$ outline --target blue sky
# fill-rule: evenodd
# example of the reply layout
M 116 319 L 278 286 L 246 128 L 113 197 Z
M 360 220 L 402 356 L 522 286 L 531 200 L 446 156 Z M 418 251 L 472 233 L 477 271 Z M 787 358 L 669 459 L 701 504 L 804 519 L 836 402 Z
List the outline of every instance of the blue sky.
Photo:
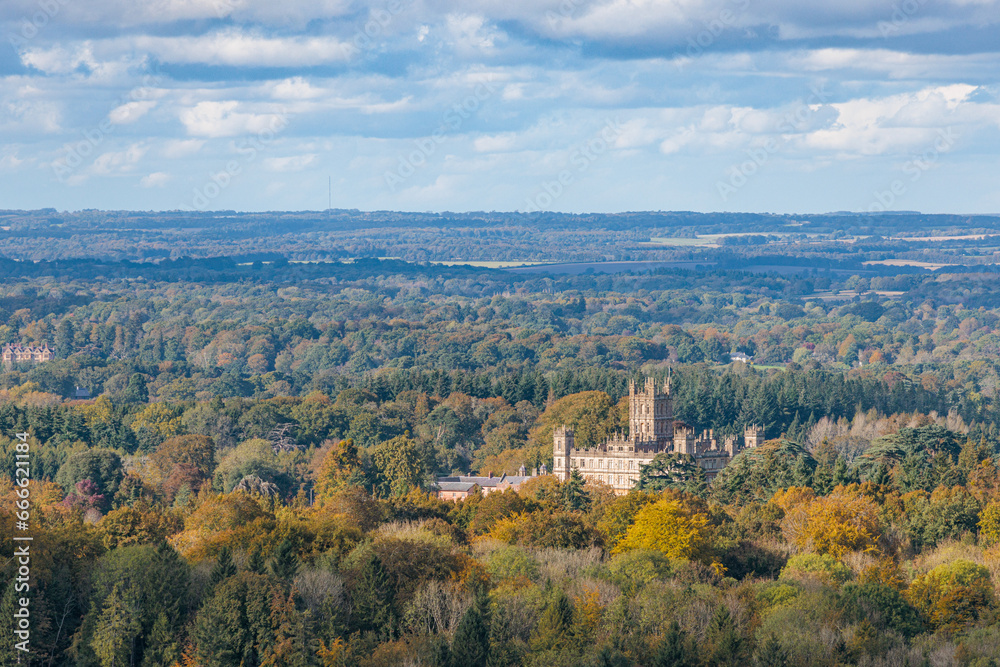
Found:
M 334 208 L 411 210 L 523 210 L 596 211 L 659 210 L 812 212 L 887 209 L 966 213 L 1000 213 L 1000 0 L 845 0 L 819 3 L 794 0 L 378 0 L 2 0 L 0 18 L 0 208 L 207 209 L 273 210 L 326 209 L 331 180 Z

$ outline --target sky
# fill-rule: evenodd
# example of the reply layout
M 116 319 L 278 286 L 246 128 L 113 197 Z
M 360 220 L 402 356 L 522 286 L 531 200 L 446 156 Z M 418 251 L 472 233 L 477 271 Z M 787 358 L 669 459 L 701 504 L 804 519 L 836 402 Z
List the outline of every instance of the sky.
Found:
M 613 212 L 647 210 L 790 212 L 917 210 L 932 213 L 999 213 L 1000 203 L 1000 0 L 375 0 L 0 0 L 0 209 L 301 210 L 507 211 Z

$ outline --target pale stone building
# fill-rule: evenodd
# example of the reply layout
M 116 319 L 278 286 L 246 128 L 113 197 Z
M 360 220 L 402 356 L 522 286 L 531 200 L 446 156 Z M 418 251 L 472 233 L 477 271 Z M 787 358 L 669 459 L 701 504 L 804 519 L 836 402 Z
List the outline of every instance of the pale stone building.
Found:
M 1 355 L 4 365 L 10 365 L 16 362 L 24 362 L 39 363 L 49 361 L 54 358 L 54 353 L 45 343 L 41 346 L 19 345 L 13 345 L 9 344 L 4 346 Z
M 629 382 L 629 434 L 617 434 L 606 442 L 590 449 L 575 448 L 573 430 L 565 426 L 558 427 L 554 433 L 554 472 L 561 481 L 568 479 L 571 470 L 575 468 L 586 478 L 604 482 L 622 494 L 631 489 L 639 479 L 641 467 L 650 463 L 656 455 L 666 452 L 678 452 L 692 455 L 710 482 L 742 448 L 759 446 L 764 440 L 764 430 L 754 425 L 745 429 L 742 446 L 733 435 L 725 439 L 721 446 L 713 431 L 707 430 L 698 436 L 691 427 L 673 417 L 673 402 L 669 380 L 658 388 L 652 378 L 647 378 L 643 388 L 639 389 L 633 381 Z

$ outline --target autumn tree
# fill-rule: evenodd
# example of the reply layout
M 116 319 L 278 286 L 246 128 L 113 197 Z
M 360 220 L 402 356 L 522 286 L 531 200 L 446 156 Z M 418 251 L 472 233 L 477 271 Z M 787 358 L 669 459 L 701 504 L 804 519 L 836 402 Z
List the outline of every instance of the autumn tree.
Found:
M 708 545 L 709 521 L 704 513 L 693 510 L 677 499 L 665 498 L 645 506 L 636 513 L 634 523 L 626 532 L 615 548 L 616 553 L 636 549 L 653 549 L 661 551 L 669 558 L 690 559 L 703 555 Z

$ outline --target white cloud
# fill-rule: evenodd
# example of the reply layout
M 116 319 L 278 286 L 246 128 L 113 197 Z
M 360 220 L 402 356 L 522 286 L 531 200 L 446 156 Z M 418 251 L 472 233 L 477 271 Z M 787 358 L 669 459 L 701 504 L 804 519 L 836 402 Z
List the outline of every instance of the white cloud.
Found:
M 189 135 L 212 138 L 280 131 L 287 123 L 287 119 L 281 114 L 260 114 L 239 112 L 240 101 L 202 101 L 192 108 L 183 109 L 180 113 L 180 119 Z
M 163 172 L 155 172 L 143 177 L 140 181 L 140 185 L 145 188 L 163 187 L 173 178 L 170 174 Z
M 9 153 L 4 155 L 0 160 L 0 170 L 14 170 L 24 163 L 24 160 L 19 159 L 15 153 Z
M 205 140 L 190 139 L 186 140 L 171 140 L 166 143 L 162 151 L 164 157 L 171 159 L 187 157 L 197 154 L 205 144 Z
M 325 92 L 320 89 L 315 87 L 308 81 L 302 77 L 298 76 L 269 84 L 271 88 L 271 94 L 274 99 L 290 100 L 306 100 L 324 96 Z
M 264 165 L 268 170 L 279 173 L 300 171 L 315 163 L 318 154 L 306 154 L 296 156 L 269 158 L 264 161 Z
M 113 109 L 108 116 L 109 120 L 114 124 L 121 125 L 134 123 L 156 106 L 156 101 L 136 101 L 129 102 Z
M 145 155 L 148 147 L 140 143 L 133 143 L 124 150 L 107 152 L 100 155 L 96 158 L 91 166 L 90 173 L 103 175 L 118 174 L 132 171 Z
M 351 55 L 351 49 L 347 44 L 333 37 L 272 37 L 236 29 L 229 30 L 198 36 L 162 37 L 140 36 L 130 40 L 137 49 L 151 54 L 163 62 L 181 64 L 199 64 L 223 66 L 291 67 L 323 65 L 348 61 Z

